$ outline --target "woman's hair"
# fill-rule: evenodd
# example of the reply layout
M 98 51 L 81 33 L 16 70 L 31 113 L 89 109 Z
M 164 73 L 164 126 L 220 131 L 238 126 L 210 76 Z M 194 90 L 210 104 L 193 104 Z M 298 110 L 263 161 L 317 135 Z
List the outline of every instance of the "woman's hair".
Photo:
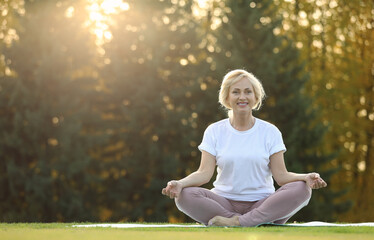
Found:
M 227 100 L 231 86 L 240 80 L 244 78 L 246 79 L 250 82 L 253 87 L 256 100 L 256 102 L 252 109 L 257 110 L 259 110 L 262 104 L 262 102 L 265 97 L 265 92 L 261 83 L 253 74 L 246 71 L 245 70 L 237 69 L 238 70 L 233 70 L 229 72 L 224 76 L 219 93 L 219 103 L 225 108 L 229 110 L 229 115 L 231 115 L 230 112 L 232 108 L 231 107 L 228 103 Z

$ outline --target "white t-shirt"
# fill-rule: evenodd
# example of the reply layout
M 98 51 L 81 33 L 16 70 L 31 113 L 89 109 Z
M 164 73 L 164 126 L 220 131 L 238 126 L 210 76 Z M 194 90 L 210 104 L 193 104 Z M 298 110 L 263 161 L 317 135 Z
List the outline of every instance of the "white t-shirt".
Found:
M 271 195 L 275 190 L 272 175 L 269 165 L 270 161 L 269 157 L 275 153 L 286 150 L 281 133 L 274 125 L 263 120 L 255 118 L 255 123 L 253 127 L 246 131 L 239 131 L 233 128 L 228 118 L 212 124 L 205 130 L 202 142 L 198 147 L 200 151 L 205 151 L 216 157 L 217 171 L 217 176 L 215 182 L 213 183 L 214 187 L 211 191 L 228 199 L 239 201 L 257 201 Z

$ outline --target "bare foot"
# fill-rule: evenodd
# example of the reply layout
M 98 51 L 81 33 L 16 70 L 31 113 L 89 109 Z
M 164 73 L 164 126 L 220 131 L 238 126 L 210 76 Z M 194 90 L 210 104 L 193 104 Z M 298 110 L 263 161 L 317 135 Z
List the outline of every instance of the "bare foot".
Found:
M 208 221 L 208 226 L 240 226 L 239 217 L 237 216 L 235 216 L 231 218 L 226 218 L 221 216 L 217 216 Z

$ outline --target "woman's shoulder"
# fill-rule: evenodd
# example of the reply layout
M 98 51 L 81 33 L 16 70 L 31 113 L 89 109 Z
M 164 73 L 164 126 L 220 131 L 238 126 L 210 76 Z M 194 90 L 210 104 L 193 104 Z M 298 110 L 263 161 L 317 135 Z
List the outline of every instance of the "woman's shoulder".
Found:
M 259 125 L 258 127 L 263 130 L 272 131 L 279 131 L 278 127 L 276 127 L 273 123 L 257 118 L 256 117 L 256 121 L 258 121 L 258 125 Z
M 216 122 L 209 124 L 212 126 L 221 126 L 227 124 L 227 120 L 228 121 L 230 120 L 227 118 L 220 120 Z
M 210 130 L 218 130 L 223 128 L 227 126 L 227 122 L 229 121 L 227 117 L 226 119 L 223 119 L 216 122 L 214 122 L 208 125 L 207 130 L 209 129 Z

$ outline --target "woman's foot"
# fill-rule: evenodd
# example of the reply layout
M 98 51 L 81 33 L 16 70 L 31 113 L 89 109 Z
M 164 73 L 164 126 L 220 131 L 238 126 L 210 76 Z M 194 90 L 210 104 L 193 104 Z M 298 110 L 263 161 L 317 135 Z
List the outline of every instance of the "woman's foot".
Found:
M 227 218 L 219 216 L 217 216 L 208 221 L 208 226 L 240 226 L 239 217 L 237 216 L 235 216 L 231 218 Z

